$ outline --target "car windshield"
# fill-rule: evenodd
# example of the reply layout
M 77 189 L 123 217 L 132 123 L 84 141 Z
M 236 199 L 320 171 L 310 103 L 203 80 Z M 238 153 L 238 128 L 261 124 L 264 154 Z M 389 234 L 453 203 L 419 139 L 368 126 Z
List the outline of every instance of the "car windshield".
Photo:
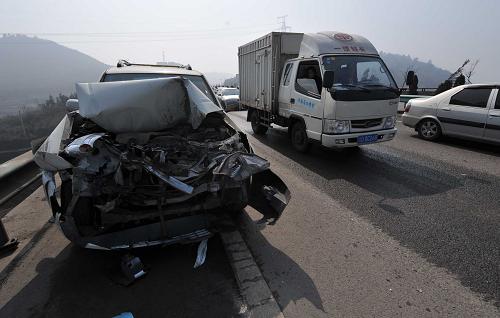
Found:
M 239 95 L 239 90 L 234 88 L 229 88 L 231 89 L 225 89 L 222 91 L 222 95 L 226 96 L 229 95 Z
M 389 99 L 397 98 L 399 95 L 397 86 L 389 71 L 381 59 L 377 57 L 361 56 L 325 56 L 323 59 L 324 70 L 334 71 L 334 81 L 331 92 L 335 100 L 354 101 Z
M 202 76 L 192 75 L 163 74 L 159 73 L 117 73 L 115 74 L 106 74 L 103 80 L 105 82 L 123 81 L 134 80 L 148 79 L 159 78 L 166 78 L 180 76 L 184 78 L 188 79 L 200 89 L 214 104 L 219 105 L 216 101 L 210 88 Z

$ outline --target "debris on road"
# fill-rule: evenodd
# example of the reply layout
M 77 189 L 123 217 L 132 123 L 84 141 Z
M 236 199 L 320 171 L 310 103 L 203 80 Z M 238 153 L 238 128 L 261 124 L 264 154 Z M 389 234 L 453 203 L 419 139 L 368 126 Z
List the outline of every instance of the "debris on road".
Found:
M 197 257 L 193 268 L 197 268 L 204 264 L 206 258 L 207 248 L 208 239 L 204 239 L 204 240 L 200 242 L 197 251 Z
M 145 275 L 146 273 L 144 266 L 139 258 L 130 254 L 126 254 L 122 257 L 121 264 L 121 268 L 122 272 L 125 276 L 128 281 L 128 285 Z

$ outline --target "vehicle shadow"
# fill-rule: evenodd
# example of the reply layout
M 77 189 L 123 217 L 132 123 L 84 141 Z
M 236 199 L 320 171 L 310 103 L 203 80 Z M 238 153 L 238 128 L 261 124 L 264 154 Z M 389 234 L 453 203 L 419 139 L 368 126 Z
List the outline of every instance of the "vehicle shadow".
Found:
M 252 135 L 262 143 L 270 147 L 290 159 L 327 180 L 345 180 L 385 199 L 398 199 L 419 196 L 427 196 L 445 192 L 464 184 L 460 179 L 443 171 L 403 159 L 394 154 L 382 153 L 361 147 L 357 148 L 347 148 L 338 150 L 325 148 L 314 144 L 308 153 L 299 153 L 292 148 L 286 130 L 282 129 L 274 129 L 266 135 L 262 136 Z
M 269 225 L 263 220 L 253 221 L 245 211 L 243 211 L 235 217 L 235 222 L 238 226 L 254 257 L 262 273 L 282 311 L 291 303 L 295 303 L 302 299 L 306 299 L 317 309 L 326 314 L 323 302 L 315 284 L 311 277 L 291 258 L 280 250 L 271 245 L 260 231 L 266 227 L 275 225 Z M 264 262 L 260 255 L 272 255 L 273 262 Z
M 454 137 L 447 136 L 443 136 L 438 140 L 433 142 L 435 143 L 453 147 L 465 150 L 472 151 L 484 154 L 500 157 L 500 146 L 486 143 L 478 141 L 467 140 Z M 420 139 L 417 134 L 412 134 L 411 137 L 413 138 Z
M 429 165 L 423 165 L 421 160 L 412 160 L 381 148 L 370 147 L 340 151 L 328 150 L 315 145 L 307 155 L 293 151 L 285 129 L 274 129 L 264 136 L 254 136 L 257 140 L 281 154 L 275 158 L 291 169 L 303 179 L 317 187 L 344 206 L 394 238 L 402 245 L 411 249 L 432 263 L 456 275 L 462 284 L 483 295 L 500 307 L 500 257 L 498 241 L 500 242 L 500 215 L 498 205 L 491 200 L 499 197 L 500 179 L 492 176 L 482 174 L 462 175 L 453 172 L 453 168 L 437 162 L 425 162 Z
M 0 317 L 113 317 L 123 312 L 130 312 L 136 317 L 235 317 L 240 309 L 239 294 L 230 266 L 225 258 L 224 250 L 219 237 L 209 239 L 206 263 L 199 268 L 193 269 L 197 248 L 196 244 L 174 246 L 163 248 L 142 249 L 134 252 L 149 269 L 147 275 L 127 287 L 121 285 L 117 279 L 120 261 L 119 254 L 83 249 L 70 244 L 55 257 L 42 259 L 36 267 L 37 275 L 0 310 Z

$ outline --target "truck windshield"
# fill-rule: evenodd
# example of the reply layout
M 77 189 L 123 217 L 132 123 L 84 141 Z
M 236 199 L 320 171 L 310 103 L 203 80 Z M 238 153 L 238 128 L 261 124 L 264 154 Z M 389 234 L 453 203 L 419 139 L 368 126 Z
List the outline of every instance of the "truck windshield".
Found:
M 323 58 L 323 65 L 325 70 L 330 70 L 334 72 L 334 83 L 331 92 L 334 99 L 339 100 L 353 101 L 387 99 L 397 98 L 399 94 L 397 86 L 387 68 L 380 58 L 376 57 L 358 56 L 327 56 Z
M 203 77 L 194 75 L 180 75 L 172 74 L 150 73 L 116 73 L 114 74 L 106 74 L 103 79 L 103 82 L 125 81 L 132 80 L 150 79 L 159 78 L 164 78 L 180 76 L 184 78 L 188 79 L 200 89 L 214 104 L 219 105 L 216 100 L 210 88 L 206 82 Z

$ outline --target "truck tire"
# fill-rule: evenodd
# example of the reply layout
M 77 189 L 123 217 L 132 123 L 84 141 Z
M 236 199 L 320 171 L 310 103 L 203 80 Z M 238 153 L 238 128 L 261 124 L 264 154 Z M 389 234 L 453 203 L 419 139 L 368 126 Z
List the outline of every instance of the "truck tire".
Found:
M 268 128 L 268 127 L 261 124 L 260 121 L 260 117 L 258 111 L 254 110 L 253 112 L 252 110 L 251 120 L 251 124 L 253 132 L 258 135 L 263 135 L 267 132 Z
M 301 121 L 297 121 L 293 123 L 291 131 L 291 136 L 292 146 L 298 151 L 304 153 L 308 151 L 310 147 L 310 143 L 307 134 L 305 126 Z

